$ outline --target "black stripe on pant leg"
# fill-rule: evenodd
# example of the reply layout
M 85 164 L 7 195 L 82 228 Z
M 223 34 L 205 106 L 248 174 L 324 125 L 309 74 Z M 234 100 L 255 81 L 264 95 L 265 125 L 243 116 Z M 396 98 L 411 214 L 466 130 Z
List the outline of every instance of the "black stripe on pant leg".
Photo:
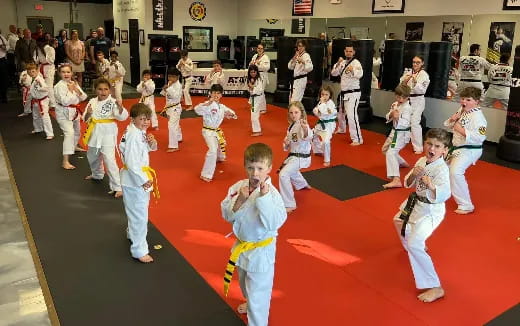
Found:
M 355 103 L 354 110 L 354 121 L 356 129 L 357 138 L 357 142 L 360 142 L 361 140 L 360 134 L 358 126 L 359 126 L 359 123 L 357 115 L 358 104 L 358 100 L 357 98 Z

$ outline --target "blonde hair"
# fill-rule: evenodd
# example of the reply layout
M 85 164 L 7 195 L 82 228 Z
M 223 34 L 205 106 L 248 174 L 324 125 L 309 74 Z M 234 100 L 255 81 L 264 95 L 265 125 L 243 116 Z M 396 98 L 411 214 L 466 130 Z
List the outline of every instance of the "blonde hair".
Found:
M 290 114 L 289 112 L 291 107 L 296 107 L 300 110 L 302 117 L 302 119 L 307 120 L 307 117 L 305 109 L 302 103 L 298 101 L 292 101 L 294 102 L 290 102 L 288 106 L 288 122 L 290 125 L 293 121 L 291 119 Z

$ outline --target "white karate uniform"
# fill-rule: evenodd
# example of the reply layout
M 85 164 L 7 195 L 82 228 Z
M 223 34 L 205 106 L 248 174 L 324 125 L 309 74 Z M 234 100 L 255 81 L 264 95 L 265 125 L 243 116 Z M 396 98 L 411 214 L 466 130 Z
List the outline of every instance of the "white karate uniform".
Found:
M 414 152 L 423 152 L 423 139 L 421 123 L 421 119 L 425 106 L 425 99 L 424 94 L 425 94 L 430 82 L 428 73 L 424 70 L 420 69 L 416 74 L 412 70 L 406 71 L 400 79 L 400 83 L 402 83 L 410 76 L 414 76 L 405 84 L 411 88 L 410 98 L 409 98 L 411 106 L 411 139 Z
M 348 92 L 343 95 L 342 102 L 339 103 L 338 108 L 338 133 L 346 133 L 346 124 L 345 115 L 347 118 L 350 138 L 354 142 L 363 143 L 363 139 L 358 117 L 358 107 L 361 94 L 360 85 L 360 79 L 363 75 L 363 71 L 361 63 L 355 58 L 350 61 L 344 60 L 334 65 L 331 72 L 332 77 L 341 75 L 341 80 L 340 84 L 342 92 Z M 352 67 L 353 71 L 347 71 L 348 66 Z
M 192 73 L 193 69 L 193 63 L 190 58 L 186 58 L 186 60 L 181 60 L 177 63 L 176 68 L 181 72 L 183 80 L 183 96 L 185 105 L 190 106 L 192 105 L 192 102 L 190 94 L 190 90 L 193 79 Z
M 270 60 L 268 56 L 264 53 L 260 56 L 257 55 L 259 54 L 254 54 L 250 63 L 250 65 L 254 65 L 253 64 L 257 66 L 260 73 L 261 78 L 263 82 L 263 90 L 264 88 L 264 91 L 268 84 L 269 86 L 268 72 L 270 68 Z M 266 104 L 264 103 L 262 104 L 264 105 L 259 108 L 261 113 L 265 113 L 266 111 Z
M 288 69 L 293 71 L 293 78 L 310 73 L 313 69 L 313 64 L 310 55 L 305 52 L 298 56 L 298 59 L 304 62 L 299 63 L 292 58 L 288 63 Z M 297 101 L 301 101 L 304 95 L 307 83 L 307 77 L 301 77 L 303 78 L 296 79 L 292 81 L 292 89 L 289 95 L 289 102 Z
M 88 144 L 87 156 L 91 170 L 91 175 L 93 179 L 103 179 L 106 170 L 110 180 L 109 184 L 111 191 L 122 191 L 121 187 L 119 171 L 115 157 L 115 149 L 117 145 L 118 128 L 116 122 L 108 123 L 97 123 L 92 132 Z M 123 121 L 127 119 L 129 114 L 127 110 L 123 109 L 122 113 L 119 113 L 119 109 L 114 99 L 110 96 L 101 102 L 97 97 L 90 100 L 87 106 L 91 106 L 93 111 L 91 117 L 97 120 L 104 119 L 114 119 L 119 121 Z M 85 110 L 83 117 L 84 120 L 88 110 Z
M 124 82 L 123 78 L 127 72 L 123 66 L 120 61 L 113 62 L 115 63 L 110 62 L 108 69 L 108 78 L 110 82 L 111 86 L 111 93 L 112 97 L 118 101 L 122 101 L 122 94 L 123 82 Z
M 405 147 L 408 142 L 410 142 L 410 131 L 401 131 L 403 130 L 396 131 L 396 129 L 408 129 L 410 126 L 412 108 L 408 100 L 399 105 L 395 101 L 391 106 L 390 111 L 386 114 L 387 123 L 393 121 L 393 127 L 383 146 L 383 152 L 386 157 L 387 178 L 398 177 L 400 176 L 399 166 L 408 163 L 399 154 L 400 150 Z M 398 110 L 399 114 L 399 119 L 394 122 L 390 117 L 391 113 Z M 394 146 L 392 148 L 392 141 L 396 132 L 397 134 Z
M 33 80 L 31 84 L 29 92 L 30 94 L 34 131 L 39 132 L 44 131 L 47 137 L 54 137 L 53 129 L 49 113 L 49 89 L 42 75 L 38 74 Z
M 311 149 L 311 142 L 313 135 L 312 129 L 307 124 L 307 137 L 304 137 L 304 130 L 300 122 L 298 121 L 289 126 L 285 140 L 291 141 L 288 146 L 284 145 L 284 150 L 293 153 L 303 154 L 308 156 L 304 158 L 295 156 L 289 156 L 284 162 L 279 174 L 279 186 L 281 195 L 286 208 L 296 208 L 296 202 L 294 196 L 293 184 L 297 191 L 308 186 L 307 182 L 299 170 L 302 168 L 308 168 L 311 163 L 311 159 L 310 155 Z
M 315 153 L 323 153 L 324 157 L 324 162 L 330 162 L 331 148 L 331 139 L 336 127 L 336 121 L 322 122 L 321 124 L 320 121 L 331 120 L 337 120 L 337 113 L 336 106 L 333 100 L 329 99 L 326 103 L 319 103 L 313 110 L 314 115 L 319 118 L 314 128 L 314 135 L 312 139 L 312 151 Z
M 492 66 L 488 73 L 488 79 L 490 83 L 489 87 L 485 94 L 482 106 L 489 107 L 493 107 L 494 101 L 499 100 L 505 109 L 507 109 L 508 105 L 510 90 L 512 83 L 512 75 L 513 67 L 506 64 L 498 64 Z
M 54 91 L 56 104 L 55 111 L 55 116 L 58 123 L 64 134 L 63 145 L 63 155 L 71 155 L 75 153 L 75 148 L 78 144 L 81 132 L 80 127 L 80 111 L 75 108 L 74 106 L 87 99 L 87 95 L 77 84 L 76 86 L 80 91 L 80 96 L 75 92 L 71 92 L 68 88 L 67 82 L 61 79 L 54 87 Z
M 133 123 L 130 123 L 122 137 L 119 146 L 122 161 L 126 168 L 122 169 L 120 173 L 123 195 L 123 199 L 125 210 L 128 220 L 127 236 L 132 242 L 130 249 L 132 257 L 137 258 L 141 258 L 149 253 L 148 243 L 146 239 L 148 222 L 148 209 L 151 187 L 146 190 L 142 187 L 149 179 L 147 175 L 141 168 L 149 166 L 149 152 L 157 150 L 157 146 L 151 147 L 148 143 L 146 137 L 146 132 L 137 128 Z
M 411 213 L 405 231 L 405 238 L 401 236 L 402 221 L 399 217 L 407 202 L 407 199 L 400 205 L 400 210 L 395 216 L 393 220 L 396 229 L 403 246 L 407 250 L 417 289 L 427 289 L 441 286 L 439 278 L 436 272 L 431 258 L 425 250 L 425 242 L 440 224 L 444 218 L 445 214 L 445 202 L 450 196 L 449 169 L 442 157 L 426 165 L 426 157 L 422 157 L 416 162 L 415 166 L 420 166 L 424 168 L 424 174 L 417 176 L 414 182 L 410 186 L 406 183 L 413 170 L 409 172 L 404 181 L 405 187 L 409 188 L 415 185 L 417 195 L 427 198 L 431 204 L 417 200 L 416 204 Z M 436 192 L 430 191 L 421 180 L 423 175 L 429 176 L 436 188 Z
M 178 80 L 177 82 L 173 83 L 168 87 L 164 90 L 161 91 L 161 95 L 166 96 L 166 113 L 168 117 L 168 129 L 169 139 L 168 148 L 172 149 L 179 147 L 178 141 L 182 141 L 182 131 L 180 125 L 180 121 L 182 110 L 180 103 L 182 95 L 182 86 Z
M 259 187 L 255 189 L 237 211 L 232 212 L 241 188 L 250 184 L 248 179 L 239 181 L 229 188 L 226 198 L 222 201 L 221 206 L 223 218 L 233 224 L 233 231 L 236 237 L 243 241 L 257 242 L 273 237 L 273 241 L 269 245 L 244 252 L 240 255 L 236 264 L 241 290 L 247 301 L 248 326 L 267 326 L 273 282 L 275 258 L 276 254 L 276 238 L 278 234 L 278 229 L 283 225 L 287 218 L 287 214 L 280 194 L 268 178 L 266 182 L 269 186 L 269 192 L 261 197 Z M 241 242 L 237 241 L 233 247 L 233 249 Z
M 23 113 L 28 114 L 30 114 L 32 110 L 31 107 L 31 98 L 29 90 L 32 82 L 32 77 L 30 77 L 26 70 L 25 70 L 20 73 L 19 80 L 19 84 L 21 85 L 22 89 L 22 101 L 24 109 Z
M 485 59 L 479 56 L 475 55 L 469 55 L 467 56 L 461 56 L 459 61 L 459 65 L 460 81 L 458 86 L 457 95 L 459 95 L 461 91 L 467 87 L 474 87 L 483 90 L 484 88 L 482 81 L 482 77 L 484 74 L 484 70 L 488 70 L 491 68 L 491 64 Z
M 48 88 L 49 104 L 51 107 L 55 107 L 54 93 L 53 91 L 55 72 L 55 67 L 54 63 L 55 59 L 55 51 L 53 47 L 49 45 L 45 45 L 42 52 L 38 46 L 35 54 L 34 60 L 38 64 L 40 68 L 40 72 L 43 76 L 46 84 Z
M 97 72 L 100 77 L 108 78 L 108 74 L 110 63 L 110 62 L 108 59 L 104 58 L 100 61 L 97 59 L 96 58 L 96 63 L 98 71 Z
M 209 179 L 213 178 L 217 160 L 222 161 L 226 159 L 226 154 L 222 152 L 219 143 L 218 135 L 216 131 L 206 129 L 202 128 L 202 134 L 208 147 L 208 150 L 205 157 L 205 161 L 201 172 L 201 176 Z M 203 126 L 206 127 L 215 129 L 219 128 L 226 114 L 236 115 L 234 111 L 221 103 L 212 102 L 209 106 L 204 103 L 197 104 L 194 109 L 197 114 L 203 116 Z
M 261 132 L 260 117 L 261 110 L 266 107 L 266 101 L 264 91 L 264 82 L 262 77 L 256 79 L 254 85 L 253 89 L 249 89 L 250 95 L 248 102 L 251 107 L 251 116 L 252 132 Z
M 219 71 L 221 72 L 210 72 L 205 78 L 205 83 L 210 85 L 219 84 L 224 88 L 225 88 L 226 83 L 225 76 L 223 71 Z
M 154 94 L 155 88 L 155 84 L 153 80 L 149 78 L 146 82 L 142 81 L 137 85 L 137 92 L 141 93 L 141 98 L 138 102 L 143 103 L 150 108 L 152 112 L 151 119 L 151 124 L 152 128 L 158 128 L 158 120 L 157 115 L 155 109 Z
M 458 84 L 460 80 L 460 75 L 458 69 L 454 68 L 451 68 L 449 73 L 448 86 L 447 96 L 453 99 L 454 99 L 457 92 L 458 86 Z
M 449 162 L 451 187 L 453 196 L 458 205 L 458 209 L 463 210 L 474 210 L 474 206 L 471 200 L 469 189 L 465 176 L 465 171 L 470 165 L 474 165 L 481 156 L 483 151 L 482 148 L 460 148 L 453 151 Z M 454 132 L 452 142 L 454 147 L 466 145 L 482 145 L 486 138 L 486 134 L 487 122 L 480 108 L 476 108 L 467 112 L 463 112 L 459 121 L 465 130 L 466 137 L 453 129 L 454 123 L 450 123 L 449 119 L 444 122 L 444 125 Z

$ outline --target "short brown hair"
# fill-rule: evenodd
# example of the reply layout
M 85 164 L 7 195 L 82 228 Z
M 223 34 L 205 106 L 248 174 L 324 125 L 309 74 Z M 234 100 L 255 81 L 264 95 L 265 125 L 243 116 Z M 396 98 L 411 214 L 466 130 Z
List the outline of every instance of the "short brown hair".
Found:
M 136 118 L 142 115 L 144 115 L 148 118 L 151 118 L 152 112 L 152 111 L 148 106 L 143 103 L 135 103 L 130 109 L 130 117 L 132 118 Z
M 461 91 L 460 96 L 462 98 L 472 98 L 477 101 L 479 101 L 481 97 L 482 93 L 481 89 L 473 87 L 466 87 Z
M 34 63 L 27 63 L 26 65 L 26 69 L 27 71 L 31 70 L 38 69 L 37 65 Z
M 266 161 L 268 166 L 272 166 L 272 161 L 273 153 L 271 148 L 267 145 L 263 143 L 256 143 L 249 145 L 246 149 L 244 153 L 244 165 L 248 163 L 259 162 Z
M 107 84 L 109 87 L 110 89 L 110 84 L 109 80 L 103 77 L 101 77 L 97 78 L 94 82 L 94 89 L 97 89 L 98 86 L 102 84 Z
M 429 130 L 428 131 L 425 136 L 425 140 L 428 139 L 435 139 L 441 142 L 446 147 L 450 147 L 451 145 L 451 136 L 449 132 L 443 129 L 439 128 L 433 128 Z
M 408 86 L 404 84 L 399 84 L 395 89 L 394 91 L 395 95 L 408 98 L 409 97 L 411 92 L 411 88 Z
M 289 124 L 292 123 L 289 112 L 290 108 L 293 106 L 297 107 L 301 112 L 302 116 L 302 119 L 307 120 L 307 116 L 306 113 L 305 108 L 301 102 L 297 101 L 292 101 L 294 102 L 290 102 L 288 106 L 288 120 Z
M 327 91 L 329 93 L 330 97 L 331 100 L 333 97 L 333 91 L 331 86 L 329 85 L 323 85 L 320 89 L 320 90 L 319 94 L 321 98 L 321 92 L 323 91 Z

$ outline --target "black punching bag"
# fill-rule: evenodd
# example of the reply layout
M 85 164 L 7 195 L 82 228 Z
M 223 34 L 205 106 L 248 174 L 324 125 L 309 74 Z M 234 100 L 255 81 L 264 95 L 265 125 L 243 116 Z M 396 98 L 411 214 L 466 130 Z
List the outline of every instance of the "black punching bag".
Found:
M 385 90 L 394 91 L 395 87 L 399 84 L 399 80 L 403 72 L 403 64 L 404 40 L 385 40 L 385 46 L 382 75 L 381 82 L 381 89 Z
M 430 44 L 429 59 L 428 72 L 430 79 L 430 83 L 425 96 L 442 99 L 445 99 L 447 94 L 448 82 L 449 74 L 451 66 L 451 62 L 452 42 L 431 42 Z
M 515 53 L 512 77 L 513 79 L 513 84 L 510 90 L 510 94 L 507 111 L 506 119 L 505 134 L 500 138 L 497 150 L 497 156 L 502 159 L 514 162 L 520 162 L 520 83 L 518 82 L 520 78 L 520 46 L 516 46 Z
M 238 69 L 243 69 L 244 65 L 245 55 L 244 57 L 245 51 L 245 43 L 244 45 L 245 37 L 243 36 L 237 36 L 237 38 L 233 40 L 234 50 L 234 57 L 236 64 L 235 68 Z
M 370 122 L 372 115 L 372 110 L 370 106 L 370 100 L 372 76 L 373 61 L 374 45 L 374 41 L 370 39 L 365 39 L 361 40 L 356 40 L 352 42 L 355 50 L 355 58 L 359 60 L 362 66 L 363 71 L 363 75 L 360 81 L 361 96 L 358 108 L 358 119 L 360 123 Z
M 403 67 L 405 68 L 412 69 L 412 65 L 413 57 L 418 56 L 422 57 L 424 61 L 423 69 L 429 72 L 428 65 L 429 61 L 429 57 L 430 43 L 423 42 L 417 41 L 408 41 L 404 43 L 403 60 Z M 405 69 L 403 69 L 400 75 L 402 75 Z
M 295 52 L 295 48 L 296 38 L 290 37 L 279 37 L 277 43 L 278 47 L 277 52 L 277 59 L 276 63 L 277 71 L 277 88 L 275 92 L 275 101 L 282 103 L 288 103 L 289 89 L 289 81 L 291 76 L 293 72 L 288 69 L 288 64 L 289 60 L 293 57 Z
M 323 70 L 323 64 L 324 48 L 323 41 L 319 39 L 315 38 L 308 38 L 304 40 L 306 40 L 307 44 L 306 48 L 306 52 L 310 55 L 313 66 L 313 70 L 308 73 L 307 80 L 307 87 L 305 92 L 305 96 L 316 98 L 318 97 L 319 90 L 322 84 Z M 294 50 L 292 54 L 294 55 Z
M 231 56 L 230 54 L 231 46 L 231 41 L 227 35 L 218 35 L 217 38 L 217 59 L 220 60 L 229 60 Z

